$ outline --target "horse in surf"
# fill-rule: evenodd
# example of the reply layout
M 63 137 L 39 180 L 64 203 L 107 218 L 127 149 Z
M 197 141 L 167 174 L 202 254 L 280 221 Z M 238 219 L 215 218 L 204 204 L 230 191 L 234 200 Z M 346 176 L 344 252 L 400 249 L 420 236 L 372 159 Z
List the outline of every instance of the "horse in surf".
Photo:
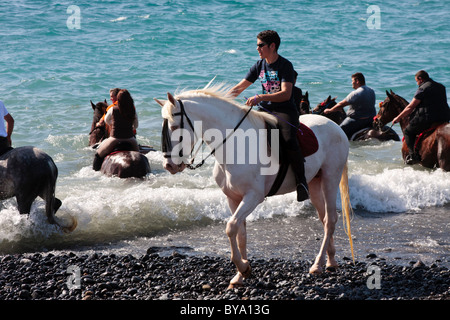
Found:
M 107 176 L 116 176 L 120 178 L 127 178 L 131 177 L 140 178 L 145 176 L 151 172 L 150 164 L 145 154 L 150 151 L 154 151 L 153 147 L 139 145 L 139 151 L 133 151 L 131 146 L 126 143 L 119 143 L 115 148 L 113 152 L 106 156 L 101 165 L 100 172 Z M 106 111 L 107 105 L 106 100 L 104 102 L 100 102 L 93 104 L 91 100 L 91 106 L 94 112 L 93 119 L 89 136 L 89 145 L 94 149 L 98 148 L 101 142 L 109 137 L 109 129 L 104 121 L 101 125 L 97 125 L 100 120 Z
M 349 141 L 363 141 L 371 139 L 375 139 L 381 141 L 390 141 L 388 140 L 400 141 L 400 139 L 396 132 L 391 128 L 387 126 L 379 126 L 379 123 L 374 121 L 371 127 L 367 127 L 357 131 L 350 137 Z M 340 125 L 346 117 L 346 114 L 344 110 L 340 110 L 324 114 L 324 110 L 332 108 L 336 104 L 336 97 L 332 99 L 330 95 L 329 97 L 320 103 L 313 109 L 313 113 L 323 115 Z
M 440 168 L 446 171 L 450 171 L 450 124 L 448 123 L 437 123 L 417 137 L 416 142 L 416 147 L 421 157 L 420 163 L 423 167 L 430 168 Z M 380 126 L 392 121 L 397 115 L 399 115 L 408 104 L 406 100 L 396 94 L 391 90 L 390 92 L 386 91 L 387 98 L 380 104 L 380 109 L 375 121 L 379 123 Z M 403 132 L 409 123 L 409 117 L 405 117 L 399 122 Z M 409 152 L 404 140 L 401 149 L 403 159 L 405 160 Z
M 277 130 L 266 130 L 266 123 L 276 125 L 277 119 L 268 113 L 251 110 L 226 96 L 225 91 L 218 86 L 208 87 L 201 90 L 187 91 L 174 96 L 168 93 L 166 102 L 155 99 L 162 107 L 163 124 L 162 143 L 164 158 L 164 168 L 173 174 L 183 171 L 186 167 L 195 168 L 205 162 L 194 165 L 196 142 L 201 139 L 208 145 L 215 160 L 213 175 L 216 182 L 226 196 L 232 215 L 226 226 L 226 231 L 231 247 L 231 260 L 236 266 L 237 272 L 230 282 L 230 287 L 243 286 L 244 280 L 251 274 L 251 268 L 247 257 L 246 218 L 266 197 L 274 184 L 280 166 L 278 156 Z M 309 186 L 311 202 L 317 210 L 324 227 L 324 238 L 314 263 L 309 271 L 314 274 L 322 273 L 325 267 L 337 267 L 333 235 L 338 217 L 336 209 L 337 192 L 340 187 L 346 227 L 352 245 L 349 220 L 351 208 L 349 200 L 347 178 L 347 161 L 349 150 L 349 143 L 343 131 L 334 123 L 325 117 L 311 114 L 300 116 L 301 122 L 311 128 L 318 140 L 318 148 L 315 153 L 305 158 L 305 173 Z M 295 191 L 295 179 L 290 169 L 275 194 L 279 195 Z M 242 138 L 257 139 L 248 143 L 248 147 L 241 148 L 233 141 Z M 271 145 L 269 146 L 267 132 L 271 133 Z M 254 150 L 255 145 L 260 150 Z M 174 140 L 179 144 L 173 145 Z
M 70 222 L 64 221 L 60 218 L 55 216 L 56 212 L 62 204 L 60 200 L 55 197 L 56 182 L 58 174 L 57 168 L 51 157 L 43 151 L 33 147 L 19 147 L 11 150 L 0 156 L 0 200 L 16 197 L 18 208 L 20 214 L 30 214 L 32 204 L 39 195 L 45 202 L 45 210 L 48 222 L 59 226 L 64 232 L 71 232 L 77 227 L 77 220 L 72 216 Z

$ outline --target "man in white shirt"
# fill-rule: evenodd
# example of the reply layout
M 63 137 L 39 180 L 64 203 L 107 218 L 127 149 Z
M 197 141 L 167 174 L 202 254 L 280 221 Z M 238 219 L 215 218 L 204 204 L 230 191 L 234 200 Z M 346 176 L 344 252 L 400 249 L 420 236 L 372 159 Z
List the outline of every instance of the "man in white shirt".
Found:
M 373 121 L 373 117 L 376 115 L 375 102 L 375 94 L 373 90 L 365 84 L 365 79 L 363 73 L 356 73 L 352 75 L 352 86 L 354 90 L 348 96 L 333 107 L 329 109 L 324 110 L 325 114 L 336 111 L 345 107 L 349 106 L 346 119 L 339 125 L 344 131 L 349 139 L 351 139 L 352 135 L 358 131 L 367 127 L 370 127 Z
M 9 150 L 12 144 L 11 141 L 11 135 L 13 131 L 14 125 L 14 120 L 7 110 L 3 102 L 1 100 L 0 103 L 0 119 L 5 119 L 1 121 L 0 122 L 0 155 L 5 152 Z M 6 127 L 5 124 L 5 120 L 6 122 Z

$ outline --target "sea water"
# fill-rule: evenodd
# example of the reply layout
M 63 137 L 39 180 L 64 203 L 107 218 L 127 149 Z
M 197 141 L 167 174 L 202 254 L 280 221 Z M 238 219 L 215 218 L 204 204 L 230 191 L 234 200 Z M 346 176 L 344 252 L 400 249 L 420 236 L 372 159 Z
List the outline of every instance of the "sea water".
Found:
M 166 93 L 204 87 L 211 79 L 233 85 L 242 79 L 252 64 L 259 58 L 256 49 L 256 34 L 265 29 L 277 30 L 282 40 L 279 53 L 291 61 L 299 75 L 296 85 L 309 94 L 311 105 L 315 106 L 330 95 L 340 101 L 351 91 L 351 74 L 361 72 L 366 76 L 367 85 L 375 89 L 377 104 L 386 98 L 385 90 L 391 90 L 410 101 L 416 89 L 414 74 L 424 68 L 434 80 L 450 87 L 450 35 L 449 8 L 440 1 L 279 1 L 273 4 L 259 1 L 50 1 L 6 0 L 0 3 L 0 97 L 15 120 L 13 143 L 15 147 L 33 145 L 47 152 L 55 161 L 59 171 L 56 195 L 63 203 L 57 215 L 77 217 L 78 227 L 72 234 L 65 234 L 45 221 L 43 200 L 36 200 L 29 216 L 18 215 L 15 198 L 0 203 L 0 253 L 41 252 L 52 250 L 105 250 L 141 254 L 150 246 L 186 248 L 195 253 L 229 255 L 229 250 L 224 228 L 230 214 L 225 197 L 212 179 L 213 160 L 209 159 L 202 168 L 173 175 L 163 169 L 160 149 L 161 113 L 153 98 L 166 99 Z M 349 168 L 350 199 L 354 210 L 352 230 L 357 258 L 364 258 L 367 253 L 375 252 L 380 256 L 404 261 L 421 259 L 449 263 L 450 176 L 448 172 L 405 166 L 400 155 L 401 142 L 368 141 L 350 143 Z M 92 119 L 91 100 L 95 103 L 109 98 L 109 89 L 114 87 L 127 88 L 134 98 L 139 119 L 137 138 L 140 144 L 153 146 L 157 151 L 147 154 L 153 172 L 143 179 L 122 179 L 106 177 L 92 170 L 94 151 L 87 145 Z M 310 259 L 317 253 L 323 233 L 321 225 L 310 202 L 296 203 L 294 193 L 266 199 L 248 218 L 250 256 Z M 350 255 L 347 237 L 339 221 L 336 232 L 339 257 Z M 245 91 L 247 96 L 260 92 L 260 84 L 255 84 Z M 394 128 L 401 138 L 402 134 L 397 124 Z

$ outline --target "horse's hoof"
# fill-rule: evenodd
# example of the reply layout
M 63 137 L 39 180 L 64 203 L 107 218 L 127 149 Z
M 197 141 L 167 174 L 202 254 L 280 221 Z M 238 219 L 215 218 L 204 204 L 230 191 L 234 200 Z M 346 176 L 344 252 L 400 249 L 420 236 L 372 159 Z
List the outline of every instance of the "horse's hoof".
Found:
M 339 266 L 331 265 L 329 266 L 327 266 L 325 270 L 327 272 L 333 273 L 337 271 L 338 267 Z
M 250 265 L 251 264 L 249 264 L 246 270 L 242 273 L 241 272 L 242 277 L 246 279 L 250 277 L 251 275 L 252 269 Z
M 322 274 L 323 271 L 321 270 L 323 269 L 317 266 L 312 266 L 309 271 L 310 274 L 317 275 Z

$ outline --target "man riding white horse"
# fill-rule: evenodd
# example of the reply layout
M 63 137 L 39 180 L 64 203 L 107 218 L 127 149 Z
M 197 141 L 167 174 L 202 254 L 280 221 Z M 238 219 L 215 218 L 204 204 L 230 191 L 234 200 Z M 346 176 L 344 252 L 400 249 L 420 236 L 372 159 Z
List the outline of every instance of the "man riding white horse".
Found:
M 229 93 L 232 97 L 236 97 L 259 78 L 261 82 L 263 93 L 247 99 L 246 105 L 251 106 L 260 105 L 262 111 L 267 111 L 273 114 L 281 120 L 278 123 L 282 137 L 285 143 L 288 160 L 294 172 L 297 186 L 297 201 L 303 201 L 309 198 L 308 185 L 305 178 L 304 158 L 297 139 L 297 133 L 299 125 L 299 115 L 294 104 L 292 96 L 292 90 L 295 79 L 295 72 L 291 62 L 278 54 L 278 50 L 280 43 L 280 38 L 276 31 L 267 30 L 257 34 L 257 49 L 261 60 L 257 61 L 251 68 L 244 79 L 231 89 Z

